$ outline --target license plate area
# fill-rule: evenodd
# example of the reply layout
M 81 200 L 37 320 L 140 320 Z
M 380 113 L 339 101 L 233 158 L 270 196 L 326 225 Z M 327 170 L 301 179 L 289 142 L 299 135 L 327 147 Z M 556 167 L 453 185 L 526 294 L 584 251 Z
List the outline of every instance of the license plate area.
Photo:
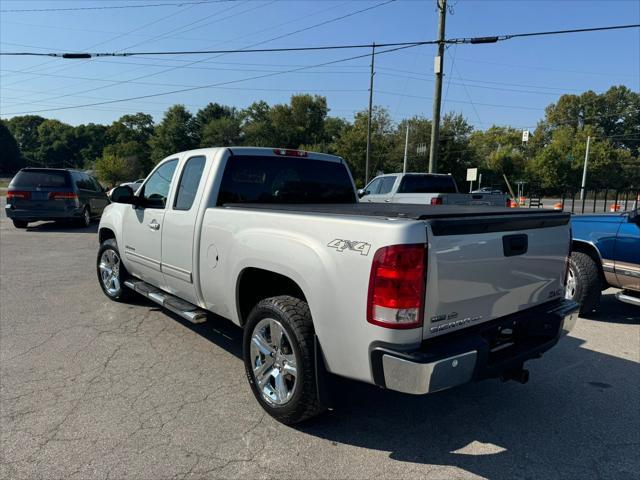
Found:
M 40 192 L 36 191 L 31 193 L 31 199 L 34 201 L 44 201 L 48 200 L 49 194 L 49 192 Z

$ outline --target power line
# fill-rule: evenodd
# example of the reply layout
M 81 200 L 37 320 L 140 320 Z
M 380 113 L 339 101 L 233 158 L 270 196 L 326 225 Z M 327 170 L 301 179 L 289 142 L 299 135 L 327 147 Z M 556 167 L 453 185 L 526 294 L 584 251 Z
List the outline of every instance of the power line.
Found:
M 4 9 L 0 10 L 0 13 L 24 13 L 70 11 L 83 11 L 100 10 L 121 9 L 144 8 L 171 7 L 179 7 L 189 5 L 196 5 L 220 3 L 228 3 L 238 1 L 236 0 L 200 0 L 198 1 L 183 1 L 175 3 L 138 4 L 136 5 L 107 5 L 87 7 L 74 7 L 52 8 L 13 9 Z
M 180 89 L 169 91 L 126 98 L 73 106 L 18 112 L 1 113 L 0 115 L 21 115 L 40 112 L 64 110 L 96 106 L 157 97 L 168 95 L 217 87 L 248 81 L 261 79 L 318 67 L 369 57 L 370 54 L 359 55 L 297 68 L 292 70 L 271 73 L 240 79 L 225 81 L 212 84 Z M 417 46 L 414 44 L 410 44 L 381 51 L 376 53 L 379 55 Z M 47 101 L 50 99 L 46 99 L 42 101 Z
M 248 53 L 267 53 L 322 50 L 368 48 L 372 48 L 373 44 L 354 44 L 350 45 L 342 45 L 307 47 L 288 47 L 264 49 L 244 49 L 173 51 L 138 52 L 128 52 L 62 53 L 14 52 L 0 52 L 0 55 L 10 55 L 14 56 L 29 55 L 60 57 L 70 59 L 120 56 L 127 57 L 138 55 L 188 55 L 211 54 Z M 447 44 L 473 44 L 492 43 L 517 38 L 588 32 L 617 30 L 635 28 L 639 28 L 640 24 L 623 25 L 538 32 L 532 32 L 484 37 L 470 37 L 447 39 L 443 41 Z M 437 40 L 378 44 L 378 46 L 424 45 L 441 43 Z M 336 20 L 390 3 L 397 0 L 389 0 L 375 6 L 347 15 L 339 17 Z M 331 21 L 327 21 L 309 28 L 325 24 Z M 298 33 L 307 29 L 302 29 L 292 33 Z
M 187 55 L 210 54 L 260 53 L 296 52 L 313 51 L 335 50 L 372 48 L 374 43 L 362 44 L 326 45 L 320 46 L 298 47 L 283 47 L 256 49 L 237 49 L 215 50 L 179 51 L 134 52 L 91 53 L 50 53 L 28 52 L 0 52 L 0 55 L 11 56 L 20 56 L 27 55 L 57 57 L 68 59 L 97 58 L 106 57 L 126 57 L 142 55 Z M 439 43 L 435 40 L 429 41 L 401 42 L 374 44 L 378 47 L 409 46 L 414 46 L 434 44 Z M 298 33 L 303 30 L 299 30 L 294 33 Z
M 246 51 L 251 48 L 274 40 L 275 39 L 280 39 L 298 33 L 322 26 L 367 11 L 392 3 L 397 0 L 386 0 L 373 6 L 351 12 L 347 14 L 336 17 L 281 35 L 254 43 L 243 48 L 241 51 Z M 158 75 L 186 67 L 185 65 L 179 65 L 177 66 L 171 66 L 161 71 L 139 76 L 131 79 L 119 81 L 109 86 L 102 86 L 88 89 L 75 93 L 86 93 L 117 85 Z M 226 51 L 205 59 L 192 61 L 186 64 L 186 66 L 197 64 L 207 60 L 219 57 L 226 54 Z M 54 100 L 75 95 L 72 93 L 47 98 L 46 100 Z M 244 13 L 248 10 L 244 10 L 238 13 Z M 253 10 L 261 6 L 248 9 Z M 322 9 L 323 12 L 330 9 Z M 274 3 L 274 0 L 267 4 Z M 246 35 L 239 37 L 242 38 L 246 37 Z M 312 14 L 301 17 L 304 18 Z M 225 17 L 224 19 L 231 17 Z

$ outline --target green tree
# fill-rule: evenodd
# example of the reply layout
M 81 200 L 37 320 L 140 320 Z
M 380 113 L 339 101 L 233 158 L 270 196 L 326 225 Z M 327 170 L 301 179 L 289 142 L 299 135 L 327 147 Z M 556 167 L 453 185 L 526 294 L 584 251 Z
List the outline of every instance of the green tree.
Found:
M 334 144 L 335 152 L 346 160 L 351 170 L 357 185 L 363 187 L 365 179 L 365 172 L 368 114 L 367 110 L 356 113 L 353 124 L 347 126 L 340 137 Z M 394 129 L 388 111 L 381 107 L 375 107 L 372 116 L 372 142 L 369 179 L 373 178 L 380 171 L 385 171 L 385 164 L 388 160 L 393 149 L 393 135 Z
M 244 136 L 244 144 L 252 146 L 273 146 L 274 131 L 270 116 L 271 107 L 265 101 L 259 101 L 252 104 L 240 113 L 241 123 Z
M 115 186 L 123 181 L 130 180 L 133 176 L 132 165 L 127 159 L 111 154 L 106 154 L 95 162 L 95 172 L 100 180 L 110 186 Z
M 201 147 L 226 146 L 238 145 L 240 142 L 240 136 L 241 128 L 239 119 L 234 117 L 223 117 L 209 121 L 202 129 L 200 144 Z
M 41 123 L 37 129 L 39 146 L 36 152 L 36 160 L 39 165 L 48 167 L 67 168 L 74 167 L 81 163 L 76 147 L 73 127 L 57 120 L 52 120 L 48 119 Z
M 38 161 L 37 157 L 39 148 L 38 129 L 41 123 L 45 121 L 44 117 L 33 115 L 27 115 L 14 117 L 5 122 L 16 141 L 23 157 L 25 161 L 26 165 L 38 165 Z
M 0 120 L 0 152 L 2 152 L 2 160 L 0 163 L 0 173 L 9 174 L 14 173 L 24 166 L 24 160 L 21 155 L 17 142 L 7 126 L 5 121 Z
M 193 149 L 197 144 L 197 139 L 194 131 L 193 118 L 189 111 L 182 105 L 174 105 L 168 109 L 161 123 L 157 125 L 154 132 L 149 141 L 151 149 L 151 159 L 155 164 L 167 156 L 182 151 Z

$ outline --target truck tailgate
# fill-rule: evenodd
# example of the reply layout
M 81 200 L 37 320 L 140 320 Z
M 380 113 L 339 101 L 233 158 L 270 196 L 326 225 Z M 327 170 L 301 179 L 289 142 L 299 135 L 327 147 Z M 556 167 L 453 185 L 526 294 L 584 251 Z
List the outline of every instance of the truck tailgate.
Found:
M 501 317 L 559 298 L 564 295 L 563 280 L 570 241 L 569 214 L 541 213 L 537 215 L 517 215 L 440 219 L 426 221 L 428 248 L 426 295 L 423 338 L 430 337 Z

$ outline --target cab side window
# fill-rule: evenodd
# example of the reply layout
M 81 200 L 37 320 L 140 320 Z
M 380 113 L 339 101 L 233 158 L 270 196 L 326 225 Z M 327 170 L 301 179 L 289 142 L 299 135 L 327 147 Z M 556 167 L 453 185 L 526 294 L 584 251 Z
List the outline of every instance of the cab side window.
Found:
M 379 190 L 379 194 L 385 194 L 390 193 L 392 189 L 397 177 L 395 176 L 388 176 L 386 177 L 382 177 L 381 181 L 382 179 L 381 185 Z
M 369 195 L 378 194 L 382 183 L 382 178 L 377 178 L 370 182 L 370 183 L 365 189 L 365 195 Z
M 143 200 L 145 207 L 164 209 L 169 191 L 172 178 L 178 163 L 178 159 L 173 159 L 168 161 L 161 166 L 150 176 L 140 192 L 140 196 Z
M 189 210 L 192 206 L 200 183 L 206 160 L 204 156 L 196 156 L 188 159 L 182 171 L 181 177 L 179 182 L 174 204 L 174 210 Z

